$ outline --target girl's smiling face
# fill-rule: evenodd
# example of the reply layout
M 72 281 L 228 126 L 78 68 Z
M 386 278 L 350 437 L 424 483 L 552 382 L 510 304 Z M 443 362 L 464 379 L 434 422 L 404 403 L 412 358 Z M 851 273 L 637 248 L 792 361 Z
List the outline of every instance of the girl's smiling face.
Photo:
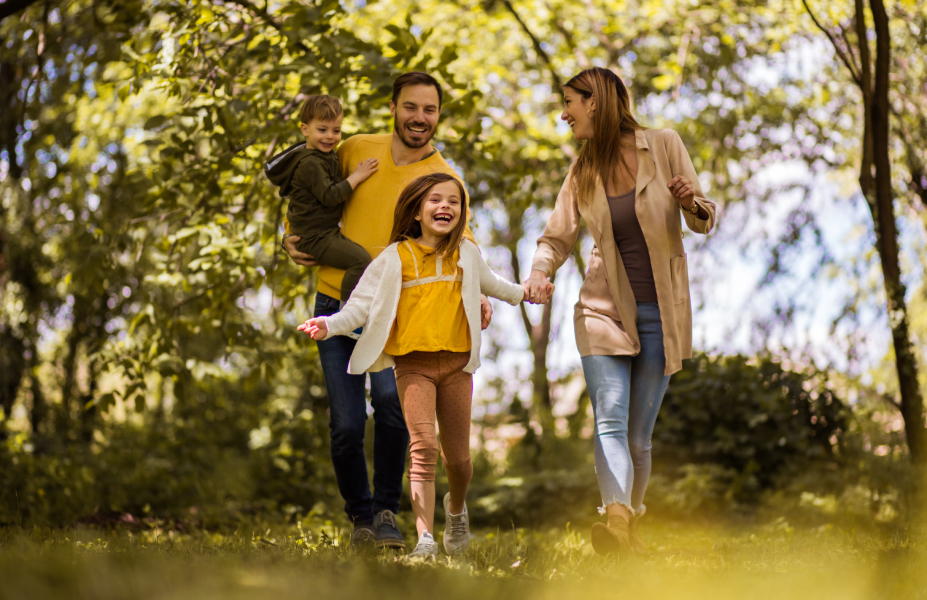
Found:
M 577 141 L 589 139 L 593 136 L 594 131 L 592 119 L 587 113 L 594 114 L 595 106 L 595 100 L 593 97 L 585 98 L 576 90 L 570 87 L 564 87 L 564 110 L 561 115 L 561 119 L 567 122 L 570 126 Z
M 414 218 L 420 222 L 422 230 L 422 241 L 424 245 L 433 247 L 442 239 L 453 231 L 460 217 L 463 200 L 460 196 L 459 186 L 453 181 L 446 181 L 434 185 L 429 191 L 422 203 L 418 215 Z

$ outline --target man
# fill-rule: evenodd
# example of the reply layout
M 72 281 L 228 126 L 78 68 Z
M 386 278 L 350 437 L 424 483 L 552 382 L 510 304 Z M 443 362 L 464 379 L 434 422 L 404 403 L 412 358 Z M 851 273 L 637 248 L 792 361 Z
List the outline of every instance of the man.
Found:
M 374 422 L 374 493 L 370 492 L 364 446 L 366 411 L 365 375 L 348 375 L 347 366 L 357 340 L 344 336 L 337 336 L 317 343 L 329 400 L 332 460 L 346 512 L 353 523 L 352 545 L 375 543 L 377 547 L 404 548 L 404 539 L 396 524 L 409 439 L 401 408 L 393 369 L 369 374 Z M 395 122 L 392 134 L 352 136 L 337 149 L 344 174 L 350 174 L 362 160 L 373 158 L 379 160 L 379 170 L 356 188 L 342 215 L 342 234 L 359 244 L 374 258 L 388 245 L 396 202 L 402 189 L 412 180 L 427 173 L 442 172 L 458 176 L 431 143 L 439 120 L 443 93 L 439 83 L 432 77 L 419 71 L 400 75 L 394 82 L 390 110 Z M 322 265 L 318 272 L 318 287 L 314 317 L 336 314 L 345 298 L 339 298 L 343 271 Z M 284 247 L 295 263 L 306 266 L 317 266 L 312 256 L 297 251 L 295 247 L 299 238 L 288 234 L 284 239 Z M 482 327 L 486 329 L 491 319 L 492 307 L 484 296 L 482 300 Z M 468 226 L 464 235 L 473 238 Z

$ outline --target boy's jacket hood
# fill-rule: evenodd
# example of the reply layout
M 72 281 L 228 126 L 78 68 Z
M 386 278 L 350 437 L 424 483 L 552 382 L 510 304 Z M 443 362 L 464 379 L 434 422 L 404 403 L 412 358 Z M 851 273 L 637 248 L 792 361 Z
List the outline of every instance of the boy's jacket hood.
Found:
M 299 164 L 306 157 L 316 155 L 330 160 L 334 153 L 327 153 L 306 147 L 306 142 L 299 142 L 290 146 L 276 155 L 265 163 L 264 171 L 269 181 L 280 188 L 279 192 L 281 197 L 287 197 L 292 190 L 292 180 Z

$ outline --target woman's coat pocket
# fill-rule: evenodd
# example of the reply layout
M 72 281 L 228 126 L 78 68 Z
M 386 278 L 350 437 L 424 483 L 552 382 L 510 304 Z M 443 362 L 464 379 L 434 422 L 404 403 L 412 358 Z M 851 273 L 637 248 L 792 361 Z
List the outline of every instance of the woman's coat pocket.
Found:
M 671 257 L 671 271 L 673 295 L 673 300 L 674 304 L 684 303 L 689 299 L 687 262 L 686 255 Z

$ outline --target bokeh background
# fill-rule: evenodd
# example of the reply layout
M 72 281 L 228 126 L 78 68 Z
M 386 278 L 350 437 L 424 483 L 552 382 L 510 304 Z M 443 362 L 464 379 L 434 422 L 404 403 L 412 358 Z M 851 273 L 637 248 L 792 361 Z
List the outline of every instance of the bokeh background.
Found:
M 719 205 L 718 227 L 708 237 L 685 235 L 693 286 L 696 356 L 672 380 L 655 433 L 655 470 L 647 502 L 650 512 L 677 519 L 783 514 L 807 523 L 840 522 L 903 539 L 916 511 L 917 465 L 927 462 L 922 395 L 927 386 L 927 7 L 922 1 L 574 0 L 277 0 L 72 0 L 8 0 L 0 4 L 0 521 L 4 528 L 166 520 L 208 527 L 253 515 L 320 520 L 346 527 L 329 459 L 326 395 L 313 342 L 294 328 L 310 315 L 315 272 L 294 265 L 279 249 L 285 204 L 262 175 L 262 161 L 298 138 L 298 108 L 304 94 L 332 93 L 344 102 L 346 134 L 390 132 L 389 85 L 404 70 L 427 70 L 443 83 L 446 96 L 435 144 L 468 183 L 476 238 L 493 268 L 515 281 L 527 276 L 535 244 L 578 146 L 561 119 L 560 85 L 593 64 L 612 69 L 627 82 L 641 123 L 680 132 L 708 196 Z M 586 234 L 557 276 L 555 300 L 548 307 L 496 305 L 475 396 L 473 444 L 476 470 L 470 509 L 476 527 L 552 527 L 595 518 L 598 501 L 591 451 L 591 412 L 573 339 L 572 312 L 592 242 Z

